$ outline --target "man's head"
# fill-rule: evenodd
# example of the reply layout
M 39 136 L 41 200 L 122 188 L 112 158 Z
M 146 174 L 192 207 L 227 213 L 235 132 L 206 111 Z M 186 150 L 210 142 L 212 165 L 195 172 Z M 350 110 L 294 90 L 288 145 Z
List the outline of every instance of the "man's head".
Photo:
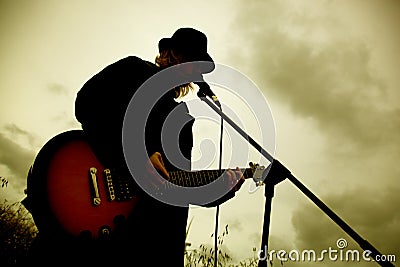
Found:
M 184 68 L 182 70 L 182 75 L 192 76 L 197 78 L 202 74 L 211 72 L 216 68 L 213 60 L 207 51 L 207 38 L 205 34 L 193 28 L 180 28 L 169 38 L 162 38 L 159 42 L 158 46 L 159 50 L 159 54 L 156 58 L 155 62 L 159 67 L 164 68 L 183 63 L 192 62 L 205 62 L 201 64 L 183 64 Z M 183 85 L 177 93 L 178 96 L 182 96 L 186 95 L 189 89 L 193 89 L 190 84 Z
M 160 66 L 165 67 L 181 63 L 199 61 L 209 62 L 211 64 L 203 64 L 207 67 L 200 70 L 202 74 L 204 73 L 208 73 L 214 70 L 215 66 L 213 60 L 207 51 L 207 38 L 205 34 L 195 29 L 191 28 L 180 28 L 169 38 L 162 38 L 159 42 L 158 47 L 161 58 L 163 54 L 174 58 L 161 62 L 157 62 Z

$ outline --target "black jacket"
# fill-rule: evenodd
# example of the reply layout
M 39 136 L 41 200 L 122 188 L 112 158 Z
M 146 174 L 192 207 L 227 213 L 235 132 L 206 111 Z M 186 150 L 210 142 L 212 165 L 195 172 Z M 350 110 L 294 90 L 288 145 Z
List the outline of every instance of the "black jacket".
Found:
M 148 79 L 159 71 L 158 66 L 134 56 L 128 56 L 108 66 L 95 75 L 85 83 L 77 95 L 75 106 L 75 114 L 83 129 L 87 134 L 96 153 L 106 166 L 115 166 L 123 173 L 127 173 L 123 152 L 122 141 L 122 129 L 125 113 L 129 102 L 138 88 Z M 135 261 L 147 260 L 151 259 L 155 262 L 167 262 L 174 266 L 182 266 L 188 211 L 188 207 L 176 207 L 158 201 L 144 194 L 138 202 L 133 215 L 129 220 L 127 228 L 127 234 L 122 242 L 126 245 L 118 250 L 127 252 L 122 255 Z M 147 122 L 145 131 L 147 152 L 150 155 L 157 151 L 162 152 L 161 137 L 160 133 L 166 116 L 178 105 L 171 94 L 165 94 L 157 103 L 155 107 L 151 112 Z M 192 140 L 191 124 L 187 124 L 181 138 L 182 150 L 186 158 L 190 159 Z M 164 156 L 168 171 L 173 167 Z

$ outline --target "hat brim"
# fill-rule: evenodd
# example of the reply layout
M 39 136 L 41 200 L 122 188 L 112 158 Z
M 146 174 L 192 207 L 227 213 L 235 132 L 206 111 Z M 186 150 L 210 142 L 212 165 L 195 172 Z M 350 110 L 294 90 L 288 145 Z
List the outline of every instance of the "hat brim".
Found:
M 215 69 L 215 65 L 214 61 L 210 55 L 206 52 L 207 53 L 202 53 L 194 55 L 184 55 L 186 58 L 187 62 L 199 61 L 200 62 L 208 62 L 204 64 L 202 64 L 204 68 L 201 69 L 202 73 L 207 73 L 211 72 Z M 159 42 L 158 46 L 159 50 L 159 52 L 170 49 L 174 49 L 176 45 L 174 45 L 174 41 L 170 38 L 162 38 Z M 209 62 L 210 64 L 207 63 Z
M 200 62 L 201 70 L 202 73 L 208 73 L 212 72 L 215 68 L 215 64 L 213 60 L 209 54 L 207 53 L 203 53 L 205 54 L 201 54 L 194 56 L 189 56 L 187 61 L 190 62 Z

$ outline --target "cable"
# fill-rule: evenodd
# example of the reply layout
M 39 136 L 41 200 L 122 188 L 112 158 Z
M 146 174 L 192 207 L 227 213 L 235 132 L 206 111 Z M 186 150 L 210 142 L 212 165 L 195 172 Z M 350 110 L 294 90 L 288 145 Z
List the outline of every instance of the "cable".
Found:
M 219 218 L 219 212 L 220 208 L 219 203 L 216 207 L 215 223 L 214 240 L 214 267 L 217 267 L 218 245 L 218 238 Z M 221 115 L 220 132 L 220 142 L 219 161 L 219 170 L 222 171 L 222 150 L 223 144 L 222 146 L 223 128 L 223 118 Z M 220 106 L 220 110 L 222 113 L 222 106 Z
M 212 91 L 207 83 L 203 81 L 199 81 L 201 82 L 196 82 L 196 83 L 199 87 L 198 95 L 200 99 L 207 101 L 207 96 L 213 99 L 214 103 L 216 106 L 215 108 L 219 107 L 221 114 L 222 112 L 222 107 L 218 100 Z M 218 203 L 216 206 L 215 227 L 214 236 L 214 267 L 217 267 L 218 247 L 218 236 L 219 212 L 220 208 Z M 222 151 L 223 143 L 222 145 L 223 133 L 223 116 L 221 116 L 221 120 L 220 127 L 221 125 L 220 140 L 219 162 L 219 170 L 222 174 Z

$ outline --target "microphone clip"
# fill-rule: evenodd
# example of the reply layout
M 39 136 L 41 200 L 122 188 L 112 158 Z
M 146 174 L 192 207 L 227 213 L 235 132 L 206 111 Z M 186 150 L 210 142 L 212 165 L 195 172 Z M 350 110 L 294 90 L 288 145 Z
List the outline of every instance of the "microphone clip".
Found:
M 204 81 L 200 81 L 202 82 L 194 82 L 198 85 L 199 89 L 197 94 L 200 99 L 205 98 L 208 96 L 214 103 L 216 105 L 220 108 L 222 107 L 217 97 L 212 91 L 210 88 L 210 86 Z

